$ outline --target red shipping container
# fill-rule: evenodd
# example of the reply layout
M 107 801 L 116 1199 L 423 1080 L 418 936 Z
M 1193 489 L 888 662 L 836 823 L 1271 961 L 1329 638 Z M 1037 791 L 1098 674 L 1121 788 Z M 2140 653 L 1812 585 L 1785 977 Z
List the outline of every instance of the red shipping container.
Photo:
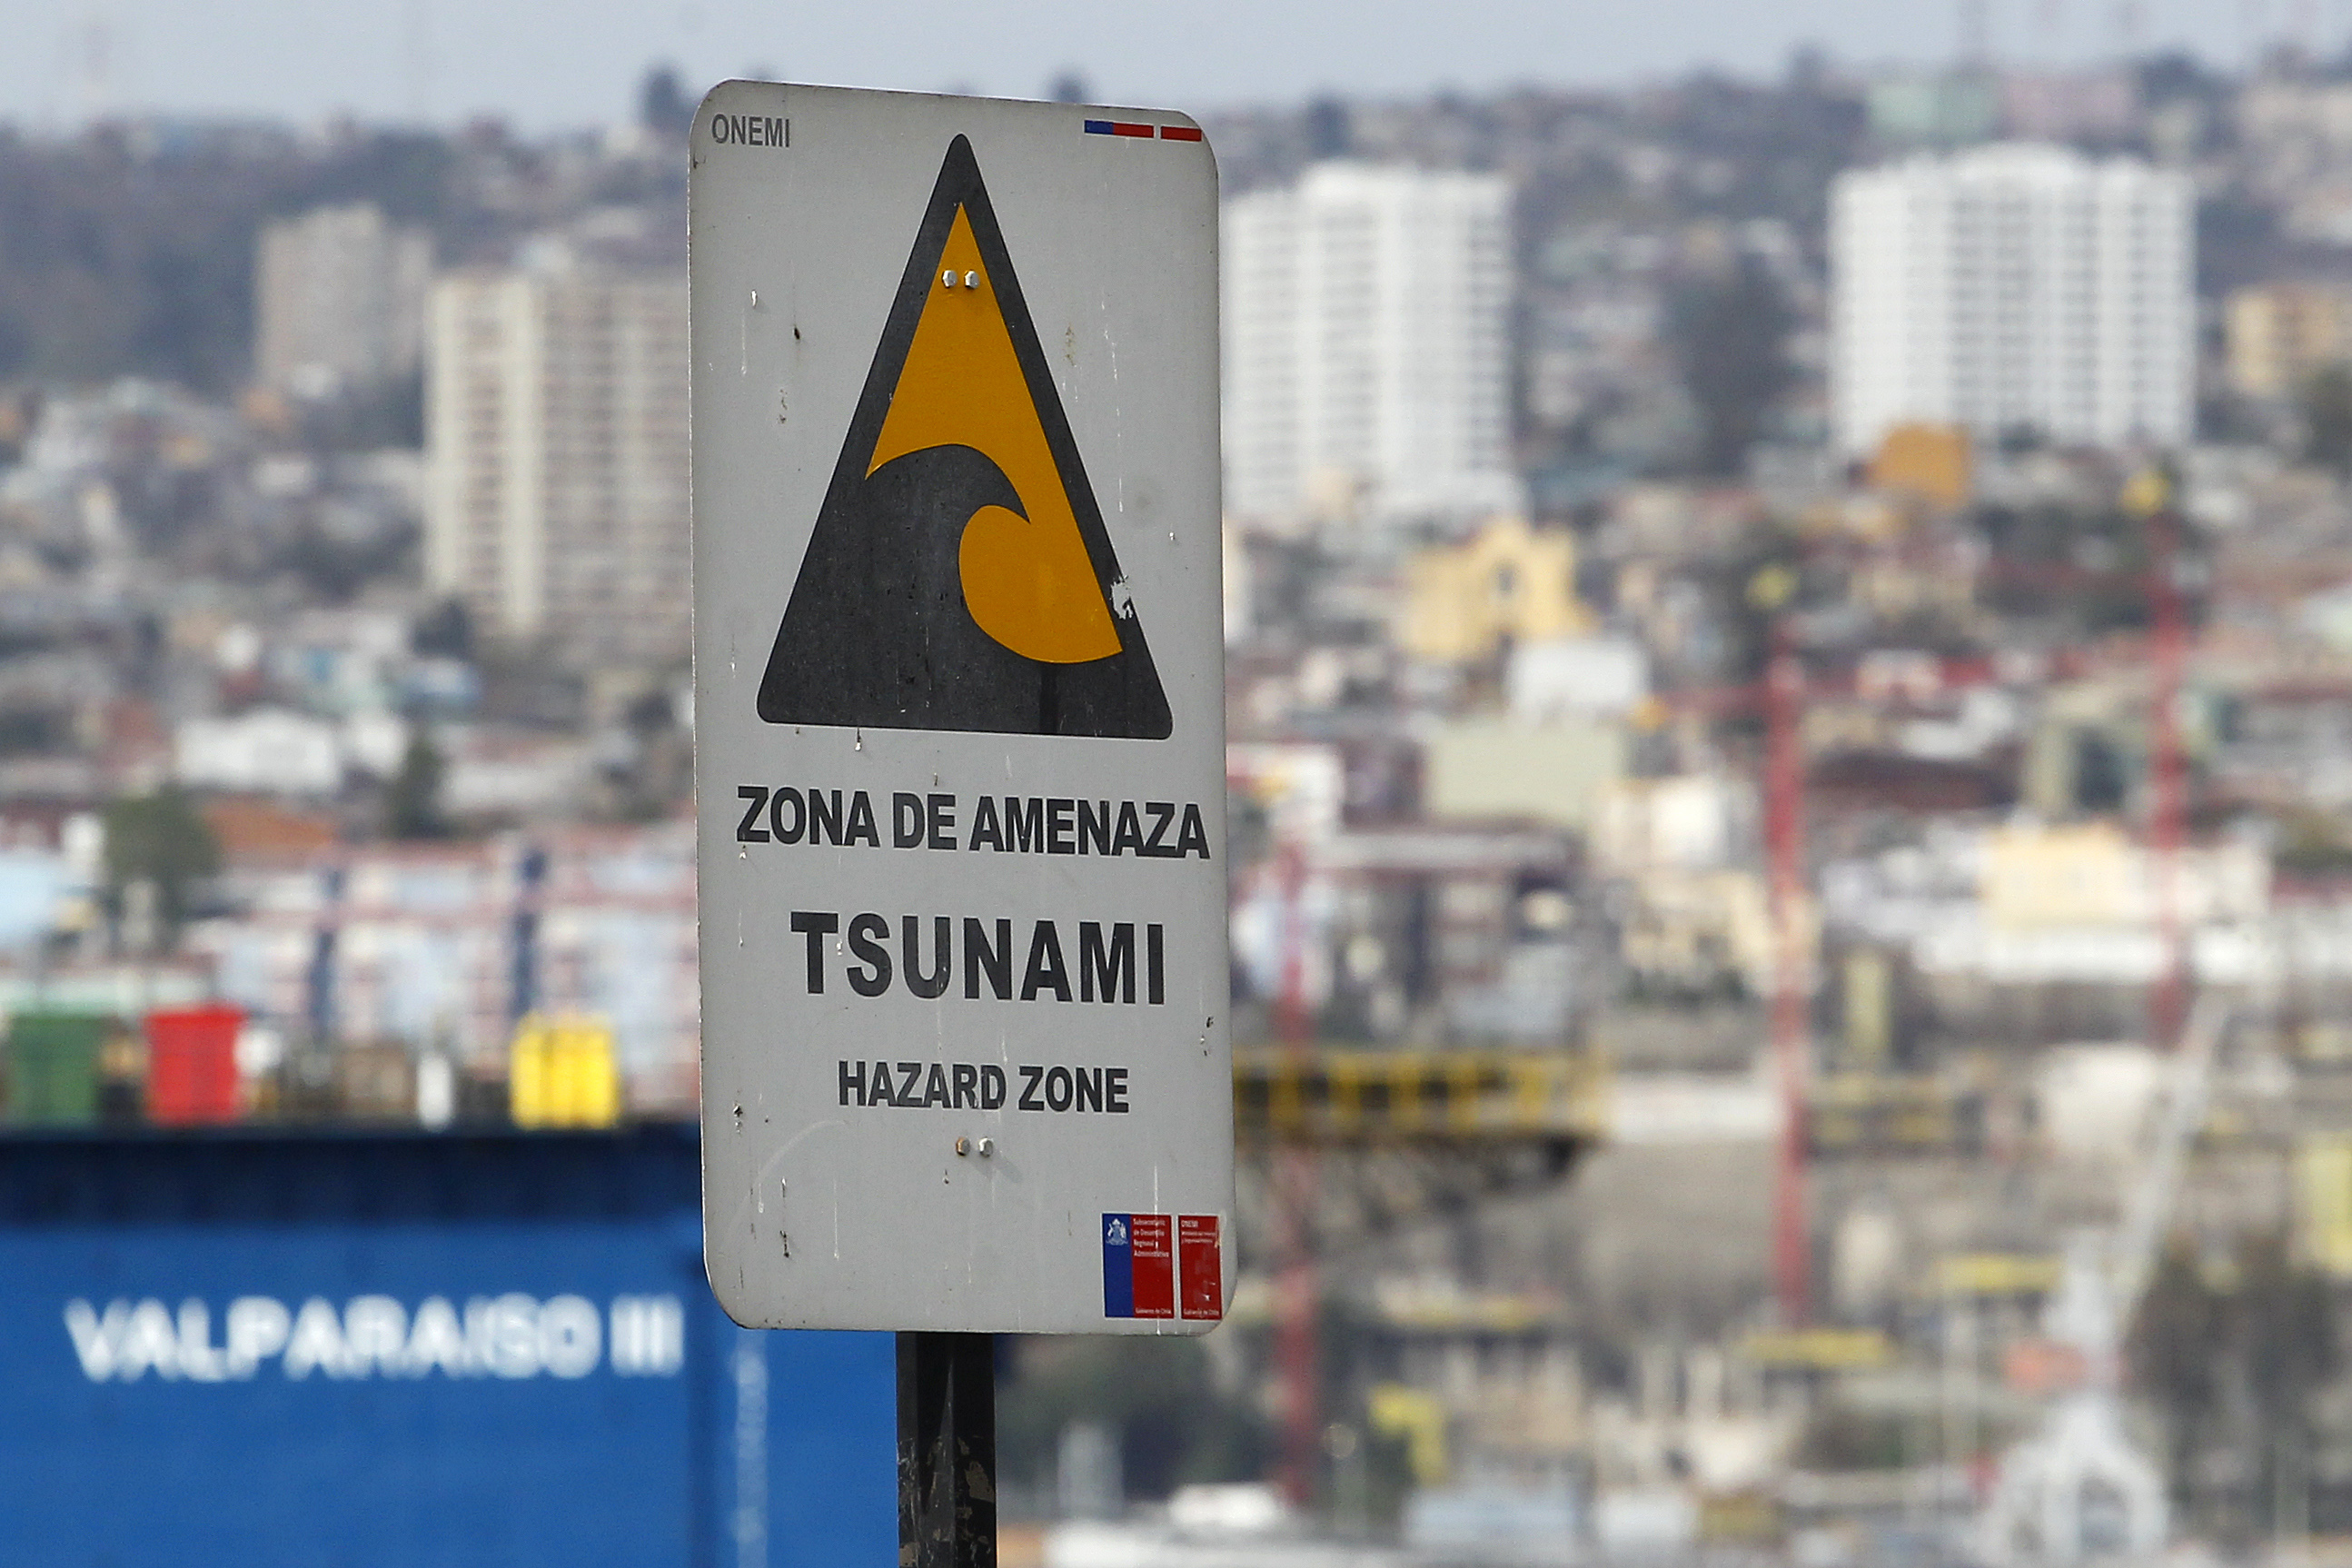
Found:
M 234 1050 L 245 1016 L 241 1009 L 223 1003 L 152 1012 L 145 1021 L 150 1057 L 147 1093 L 148 1116 L 157 1124 L 189 1125 L 235 1121 L 240 1111 L 239 1078 Z

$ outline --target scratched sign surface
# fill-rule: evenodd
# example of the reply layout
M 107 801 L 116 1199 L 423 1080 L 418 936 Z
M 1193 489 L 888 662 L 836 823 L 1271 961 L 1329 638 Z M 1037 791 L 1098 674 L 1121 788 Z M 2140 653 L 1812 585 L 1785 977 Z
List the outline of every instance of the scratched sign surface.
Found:
M 1232 1121 L 1227 1032 L 1214 164 L 1197 127 L 1171 113 L 732 82 L 712 91 L 692 142 L 693 411 L 706 1266 L 721 1303 L 750 1326 L 992 1331 L 1202 1332 L 1221 1319 L 1231 1287 Z

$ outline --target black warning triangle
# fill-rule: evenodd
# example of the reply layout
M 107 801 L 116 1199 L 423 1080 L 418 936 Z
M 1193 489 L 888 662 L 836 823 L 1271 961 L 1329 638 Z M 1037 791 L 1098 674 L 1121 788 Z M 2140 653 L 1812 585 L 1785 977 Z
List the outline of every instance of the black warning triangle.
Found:
M 950 143 L 779 628 L 756 702 L 767 722 L 1157 739 L 1171 733 L 1171 712 L 967 138 Z

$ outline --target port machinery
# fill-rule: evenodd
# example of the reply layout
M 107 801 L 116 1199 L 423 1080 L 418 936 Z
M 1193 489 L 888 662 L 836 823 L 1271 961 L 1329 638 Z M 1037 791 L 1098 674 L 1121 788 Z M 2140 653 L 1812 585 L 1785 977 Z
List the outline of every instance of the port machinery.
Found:
M 1394 1050 L 1318 1045 L 1237 1049 L 1234 1066 L 1235 1131 L 1245 1171 L 1261 1171 L 1282 1151 L 1311 1152 L 1320 1173 L 1308 1226 L 1319 1253 L 1421 1218 L 1452 1213 L 1482 1196 L 1538 1187 L 1560 1179 L 1605 1136 L 1608 1072 L 1600 1058 L 1575 1051 Z M 1265 1212 L 1251 1214 L 1250 1191 L 1271 1184 L 1244 1182 L 1244 1236 L 1265 1237 L 1272 1223 Z

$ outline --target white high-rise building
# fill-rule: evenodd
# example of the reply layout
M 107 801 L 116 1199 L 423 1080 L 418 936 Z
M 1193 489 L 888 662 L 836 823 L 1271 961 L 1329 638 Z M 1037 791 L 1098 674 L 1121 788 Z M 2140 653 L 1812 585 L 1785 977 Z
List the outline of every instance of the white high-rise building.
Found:
M 1496 176 L 1333 163 L 1311 167 L 1294 188 L 1251 193 L 1227 204 L 1223 229 L 1224 428 L 1227 510 L 1243 519 L 1282 521 L 1308 517 L 1462 518 L 1516 508 L 1519 489 L 1510 463 L 1507 319 L 1509 288 L 1509 186 Z
M 435 284 L 429 302 L 426 398 L 428 463 L 425 563 L 428 585 L 466 602 L 478 629 L 516 641 L 546 643 L 586 666 L 654 665 L 682 658 L 688 645 L 690 565 L 688 419 L 688 288 L 683 275 L 617 275 L 558 266 L 446 274 Z
M 259 242 L 256 271 L 256 375 L 262 384 L 316 395 L 413 374 L 419 366 L 425 301 L 433 265 L 432 239 L 424 231 L 394 226 L 374 205 L 362 203 L 321 208 L 267 226 Z
M 1835 437 L 1847 454 L 1869 453 L 1891 427 L 1909 421 L 1958 425 L 1987 437 L 2024 427 L 2070 445 L 2176 444 L 2192 434 L 2195 356 L 2194 193 L 2187 177 L 2128 159 L 2095 161 L 2060 147 L 2003 143 L 1945 157 L 1925 157 L 1840 176 L 1832 192 L 1831 230 Z

